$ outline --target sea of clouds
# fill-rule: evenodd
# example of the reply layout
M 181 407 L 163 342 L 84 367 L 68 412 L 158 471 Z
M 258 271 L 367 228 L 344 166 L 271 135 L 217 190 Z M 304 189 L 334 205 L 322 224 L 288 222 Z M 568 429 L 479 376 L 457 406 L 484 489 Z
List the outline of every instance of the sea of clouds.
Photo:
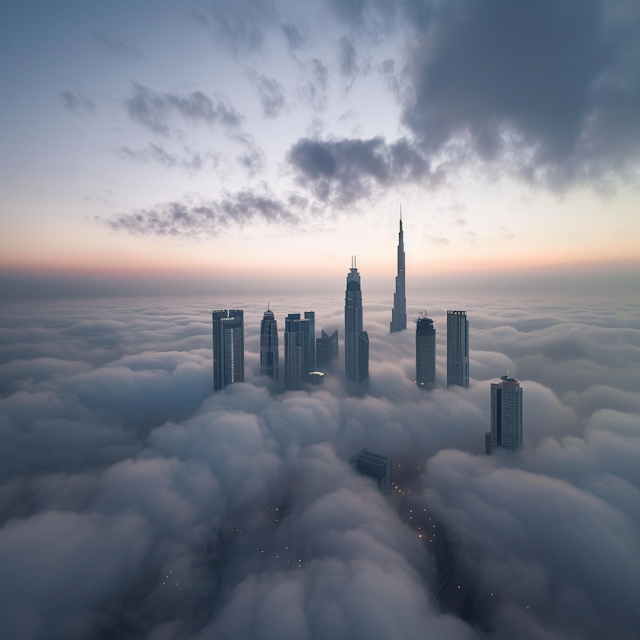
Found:
M 462 639 L 480 637 L 503 639 L 637 638 L 640 622 L 637 600 L 640 582 L 640 305 L 629 304 L 494 300 L 429 305 L 438 337 L 437 388 L 428 393 L 415 387 L 414 330 L 389 336 L 390 304 L 365 302 L 365 325 L 371 340 L 370 386 L 365 396 L 347 396 L 343 390 L 342 353 L 336 372 L 322 388 L 279 395 L 259 373 L 259 324 L 264 307 L 248 300 L 98 300 L 15 302 L 5 308 L 0 325 L 0 610 L 2 637 L 19 640 L 92 638 L 199 639 Z M 484 595 L 488 620 L 481 630 L 443 612 L 434 594 L 429 548 L 399 515 L 396 500 L 382 497 L 372 482 L 353 473 L 347 458 L 364 447 L 418 470 L 404 487 L 441 525 Z M 515 454 L 484 456 L 484 432 L 489 429 L 489 383 L 510 370 L 524 388 L 524 447 Z M 245 308 L 246 382 L 212 395 L 211 312 L 213 308 Z M 446 390 L 446 308 L 467 308 L 471 327 L 471 388 Z M 285 313 L 316 310 L 316 329 L 344 331 L 341 299 L 277 300 L 270 302 L 282 330 Z M 415 316 L 422 301 L 408 301 Z

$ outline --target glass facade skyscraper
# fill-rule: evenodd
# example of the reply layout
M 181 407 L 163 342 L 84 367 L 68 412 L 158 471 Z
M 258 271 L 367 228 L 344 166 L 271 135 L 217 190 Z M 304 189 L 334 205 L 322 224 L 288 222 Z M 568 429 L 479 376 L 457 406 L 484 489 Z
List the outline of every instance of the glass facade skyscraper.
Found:
M 277 326 L 277 322 L 272 311 L 269 308 L 264 314 L 261 324 L 260 337 L 260 358 L 261 374 L 269 377 L 277 382 L 279 379 L 279 348 Z
M 345 364 L 347 380 L 362 384 L 368 380 L 369 370 L 369 341 L 367 332 L 363 330 L 363 316 L 361 282 L 360 276 L 357 270 L 354 257 L 353 264 L 347 277 L 345 297 Z
M 303 346 L 303 336 L 300 327 L 300 314 L 289 314 L 285 319 L 284 343 L 285 357 L 285 390 L 297 390 L 302 388 Z
M 308 377 L 309 373 L 316 370 L 316 349 L 315 326 L 315 312 L 312 311 L 304 312 L 305 322 L 300 323 L 304 335 L 303 339 L 304 343 L 303 358 L 303 376 Z
M 332 368 L 334 363 L 338 358 L 338 330 L 335 330 L 330 336 L 322 329 L 321 336 L 316 341 L 316 366 L 318 370 L 326 372 Z
M 508 375 L 501 377 L 501 383 L 491 383 L 491 431 L 485 434 L 485 448 L 487 454 L 499 448 L 514 450 L 521 446 L 523 437 L 523 391 L 518 381 Z
M 436 360 L 436 331 L 433 325 L 433 319 L 426 317 L 426 311 L 424 315 L 420 316 L 417 321 L 416 332 L 416 383 L 419 388 L 430 388 L 435 384 Z
M 305 312 L 302 320 L 300 314 L 290 314 L 286 317 L 284 338 L 285 348 L 285 390 L 297 390 L 302 389 L 304 384 L 309 382 L 309 375 L 315 368 L 315 312 Z
M 399 332 L 407 328 L 406 298 L 405 279 L 405 256 L 403 236 L 402 218 L 400 218 L 399 229 L 399 236 L 397 254 L 397 264 L 396 291 L 394 295 L 394 304 L 392 312 L 392 319 L 390 323 L 390 333 Z
M 213 385 L 214 391 L 218 391 L 235 382 L 244 382 L 244 333 L 243 310 L 215 310 L 212 312 L 213 332 Z
M 454 386 L 469 387 L 469 323 L 467 317 L 466 311 L 449 310 L 447 313 L 447 387 Z

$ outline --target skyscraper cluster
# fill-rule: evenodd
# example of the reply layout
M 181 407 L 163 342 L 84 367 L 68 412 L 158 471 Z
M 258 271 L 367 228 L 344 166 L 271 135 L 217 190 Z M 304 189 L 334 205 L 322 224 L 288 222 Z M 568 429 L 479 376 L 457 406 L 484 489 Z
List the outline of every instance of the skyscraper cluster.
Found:
M 260 375 L 268 376 L 276 383 L 283 382 L 285 390 L 301 390 L 308 384 L 319 385 L 323 383 L 325 373 L 333 370 L 338 359 L 338 330 L 330 335 L 322 329 L 320 337 L 316 338 L 315 312 L 289 313 L 285 318 L 284 337 L 284 376 L 280 375 L 278 327 L 273 311 L 267 306 L 260 327 Z M 369 336 L 363 325 L 363 313 L 361 279 L 354 257 L 346 279 L 344 316 L 345 320 L 344 348 L 346 381 L 364 389 L 369 377 Z M 212 312 L 213 326 L 213 356 L 214 392 L 244 379 L 244 327 L 242 310 L 217 310 Z M 516 450 L 522 443 L 522 390 L 518 381 L 508 375 L 502 377 L 502 382 L 491 384 L 491 430 L 485 434 L 485 449 L 488 454 L 498 449 Z M 465 310 L 447 310 L 447 387 L 459 386 L 465 389 L 469 388 L 469 321 Z M 436 331 L 433 320 L 424 311 L 416 320 L 416 385 L 422 389 L 432 389 L 436 383 Z M 404 238 L 402 221 L 400 217 L 397 253 L 397 274 L 390 330 L 393 335 L 407 328 Z
M 338 329 L 330 335 L 322 329 L 320 338 L 316 338 L 315 311 L 305 311 L 302 317 L 300 313 L 290 313 L 285 317 L 284 340 L 284 390 L 300 390 L 307 384 L 319 385 L 323 383 L 324 371 L 332 371 L 338 358 Z M 217 310 L 212 313 L 213 325 L 213 346 L 214 362 L 213 366 L 214 392 L 232 383 L 244 380 L 244 327 L 242 310 Z M 352 266 L 348 275 L 345 296 L 345 367 L 347 380 L 365 385 L 369 374 L 369 344 L 367 332 L 363 330 L 363 319 L 361 281 L 353 259 Z M 262 318 L 260 332 L 260 366 L 261 374 L 269 377 L 276 382 L 280 382 L 278 326 L 273 311 L 268 307 Z

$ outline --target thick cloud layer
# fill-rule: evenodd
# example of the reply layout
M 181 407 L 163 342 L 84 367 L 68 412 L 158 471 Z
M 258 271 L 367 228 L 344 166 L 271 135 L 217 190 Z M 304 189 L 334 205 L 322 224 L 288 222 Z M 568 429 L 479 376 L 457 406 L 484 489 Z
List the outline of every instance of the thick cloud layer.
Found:
M 318 390 L 275 394 L 269 381 L 259 376 L 258 330 L 262 309 L 244 301 L 164 301 L 13 304 L 0 326 L 0 438 L 3 462 L 0 483 L 0 608 L 4 631 L 12 638 L 85 638 L 100 633 L 143 638 L 472 638 L 479 633 L 463 621 L 443 613 L 434 597 L 433 554 L 405 513 L 409 507 L 426 511 L 451 538 L 458 565 L 472 575 L 488 615 L 483 633 L 490 638 L 634 638 L 639 622 L 634 604 L 640 572 L 640 475 L 637 470 L 640 436 L 638 357 L 640 342 L 637 308 L 607 305 L 476 304 L 468 309 L 471 325 L 471 389 L 444 389 L 446 304 L 430 306 L 438 334 L 437 388 L 428 394 L 414 386 L 414 331 L 388 335 L 389 304 L 366 301 L 365 324 L 371 339 L 371 381 L 367 395 L 347 397 L 340 372 Z M 488 428 L 489 382 L 508 369 L 523 382 L 525 414 L 525 447 L 515 455 L 484 456 L 484 433 Z M 211 395 L 210 307 L 245 307 L 247 381 Z M 346 460 L 362 447 L 390 456 L 401 492 L 386 500 L 367 479 L 354 475 Z M 319 328 L 343 330 L 341 303 L 275 299 L 271 304 L 281 324 L 285 313 L 314 308 Z

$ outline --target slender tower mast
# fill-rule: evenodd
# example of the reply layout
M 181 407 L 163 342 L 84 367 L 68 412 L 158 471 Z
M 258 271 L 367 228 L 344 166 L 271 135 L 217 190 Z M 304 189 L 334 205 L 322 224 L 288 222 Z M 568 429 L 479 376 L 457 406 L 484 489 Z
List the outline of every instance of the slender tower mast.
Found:
M 405 280 L 405 256 L 403 236 L 402 213 L 400 207 L 399 237 L 397 255 L 397 264 L 396 291 L 394 295 L 394 303 L 390 325 L 390 333 L 395 333 L 407 329 L 406 299 Z

